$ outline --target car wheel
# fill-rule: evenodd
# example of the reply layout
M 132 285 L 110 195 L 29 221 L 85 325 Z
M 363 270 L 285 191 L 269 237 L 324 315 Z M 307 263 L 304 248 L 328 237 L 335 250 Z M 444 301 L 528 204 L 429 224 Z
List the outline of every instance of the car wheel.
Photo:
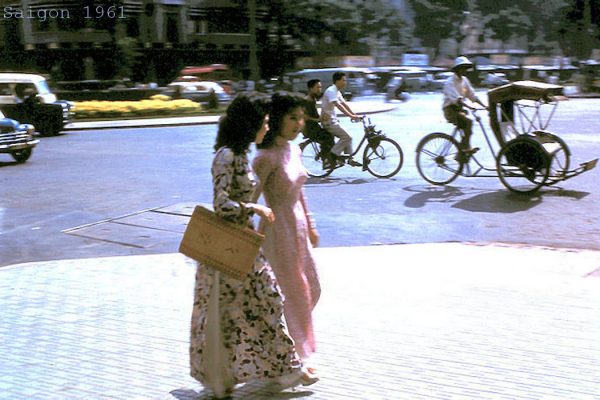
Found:
M 12 157 L 14 158 L 16 162 L 21 163 L 23 163 L 27 161 L 30 157 L 32 153 L 32 149 L 23 149 L 25 150 L 16 151 L 11 153 Z

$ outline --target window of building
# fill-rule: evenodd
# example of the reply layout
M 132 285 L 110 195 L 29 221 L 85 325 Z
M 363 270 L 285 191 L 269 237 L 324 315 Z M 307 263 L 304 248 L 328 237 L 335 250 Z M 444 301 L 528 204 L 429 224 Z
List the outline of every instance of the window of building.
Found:
M 168 13 L 166 21 L 166 31 L 167 41 L 173 43 L 179 43 L 179 37 L 178 20 L 177 15 L 169 14 Z

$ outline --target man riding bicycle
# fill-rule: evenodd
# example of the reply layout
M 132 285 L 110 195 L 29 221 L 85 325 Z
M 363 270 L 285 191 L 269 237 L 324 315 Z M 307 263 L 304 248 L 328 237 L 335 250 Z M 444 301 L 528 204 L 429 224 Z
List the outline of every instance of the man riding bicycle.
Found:
M 316 103 L 322 96 L 322 85 L 320 79 L 312 79 L 307 82 L 308 93 L 305 99 L 305 127 L 303 132 L 306 137 L 320 144 L 322 158 L 324 159 L 324 167 L 335 166 L 336 162 L 336 156 L 331 151 L 334 144 L 334 140 L 333 135 L 322 127 L 320 123 L 320 117 L 317 108 Z
M 337 117 L 336 108 L 340 110 L 345 115 L 349 117 L 354 121 L 358 121 L 362 119 L 350 109 L 343 96 L 341 91 L 346 85 L 346 77 L 344 72 L 335 72 L 332 77 L 333 83 L 325 92 L 322 99 L 322 103 L 321 120 L 325 129 L 335 136 L 339 138 L 338 142 L 332 147 L 331 152 L 338 157 L 338 162 L 343 165 L 343 158 L 342 153 L 344 152 L 348 155 L 347 160 L 348 164 L 352 166 L 360 166 L 361 164 L 350 157 L 353 152 L 351 136 L 342 128 Z
M 464 101 L 465 98 L 479 104 L 485 108 L 485 104 L 478 99 L 472 86 L 469 80 L 466 76 L 467 71 L 474 66 L 467 57 L 460 56 L 456 58 L 452 71 L 455 73 L 448 78 L 444 86 L 443 93 L 444 98 L 442 107 L 446 120 L 461 129 L 464 133 L 460 145 L 463 154 L 468 156 L 476 152 L 479 148 L 471 148 L 470 143 L 470 138 L 472 134 L 472 128 L 473 122 L 464 109 L 466 105 Z

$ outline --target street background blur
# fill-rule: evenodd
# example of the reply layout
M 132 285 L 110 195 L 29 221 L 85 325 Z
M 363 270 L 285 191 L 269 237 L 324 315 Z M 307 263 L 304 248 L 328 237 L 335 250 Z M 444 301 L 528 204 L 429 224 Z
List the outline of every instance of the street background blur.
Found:
M 600 50 L 600 0 L 525 0 L 517 2 L 498 2 L 487 0 L 301 0 L 297 1 L 273 0 L 164 0 L 154 1 L 114 0 L 109 2 L 31 1 L 0 1 L 5 6 L 0 23 L 0 69 L 46 75 L 58 97 L 68 100 L 138 100 L 159 93 L 205 102 L 213 89 L 221 103 L 237 90 L 254 89 L 268 91 L 279 89 L 305 90 L 302 70 L 320 68 L 361 68 L 350 72 L 354 95 L 372 91 L 386 92 L 436 90 L 455 57 L 460 54 L 470 57 L 477 66 L 470 79 L 477 85 L 489 87 L 520 79 L 528 79 L 572 85 L 587 93 L 599 88 Z

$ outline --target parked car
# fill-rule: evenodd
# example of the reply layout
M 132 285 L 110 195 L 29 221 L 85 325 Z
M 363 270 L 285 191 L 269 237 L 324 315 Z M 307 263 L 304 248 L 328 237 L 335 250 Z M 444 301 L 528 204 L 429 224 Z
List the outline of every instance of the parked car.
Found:
M 338 68 L 324 68 L 306 69 L 286 74 L 286 78 L 291 82 L 291 89 L 296 92 L 307 93 L 307 82 L 312 79 L 320 79 L 324 90 L 332 84 L 332 77 L 335 72 L 341 72 L 345 73 L 347 83 L 342 94 L 346 100 L 350 100 L 354 97 L 371 93 L 373 89 L 369 83 L 369 69 L 365 68 L 351 67 L 340 67 Z
M 6 118 L 0 110 L 0 153 L 8 153 L 19 163 L 23 163 L 29 159 L 35 146 L 39 143 L 39 140 L 34 138 L 35 127 L 30 124 L 21 124 L 14 119 Z
M 39 75 L 9 72 L 11 73 L 0 73 L 0 110 L 9 118 L 25 123 L 34 125 L 40 134 L 48 136 L 59 134 L 70 121 L 72 114 L 72 102 L 57 100 L 56 95 L 51 92 L 45 78 Z
M 443 72 L 439 72 L 435 74 L 434 74 L 433 78 L 429 83 L 431 90 L 438 91 L 444 90 L 443 89 L 445 84 L 448 79 L 453 75 L 454 75 L 454 72 L 449 71 L 445 71 Z
M 507 79 L 506 74 L 502 73 L 488 73 L 486 77 L 484 79 L 482 83 L 487 87 L 495 87 L 504 85 L 509 83 L 510 81 Z
M 217 98 L 220 103 L 230 101 L 231 97 L 219 83 L 210 81 L 201 81 L 199 82 L 174 82 L 169 84 L 163 92 L 163 94 L 167 95 L 174 99 L 188 99 L 197 102 L 204 103 L 208 102 L 213 90 Z

